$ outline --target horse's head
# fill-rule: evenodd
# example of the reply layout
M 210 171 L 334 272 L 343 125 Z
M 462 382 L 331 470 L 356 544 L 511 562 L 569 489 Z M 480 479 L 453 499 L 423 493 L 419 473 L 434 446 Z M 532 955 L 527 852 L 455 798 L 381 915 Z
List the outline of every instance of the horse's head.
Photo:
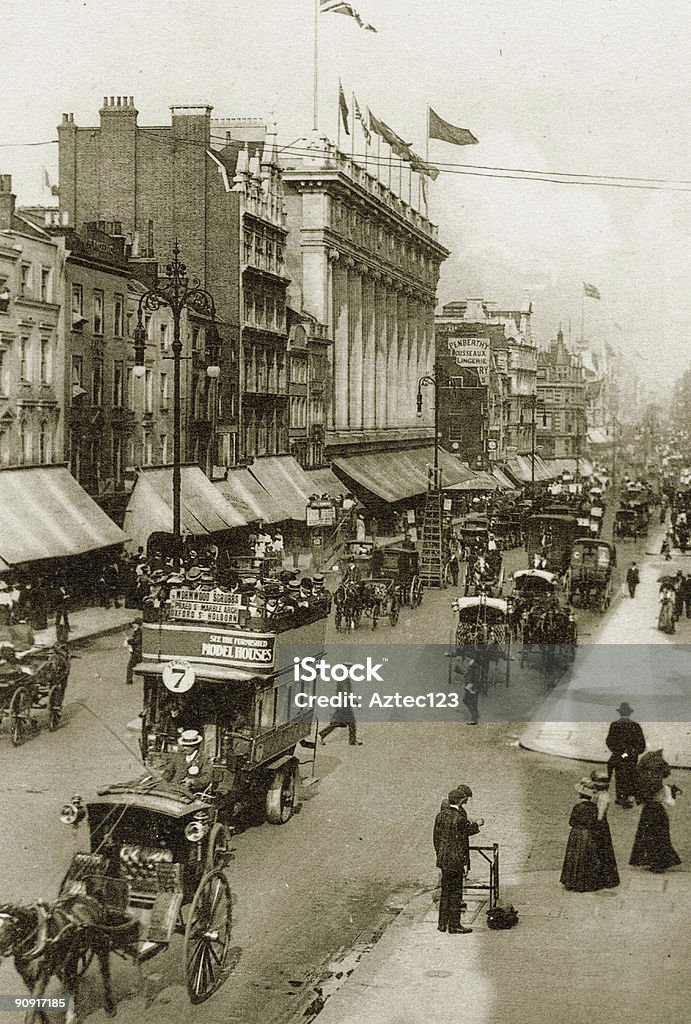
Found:
M 20 947 L 24 946 L 36 933 L 37 916 L 35 908 L 11 904 L 1 904 L 0 909 L 0 959 L 13 955 Z

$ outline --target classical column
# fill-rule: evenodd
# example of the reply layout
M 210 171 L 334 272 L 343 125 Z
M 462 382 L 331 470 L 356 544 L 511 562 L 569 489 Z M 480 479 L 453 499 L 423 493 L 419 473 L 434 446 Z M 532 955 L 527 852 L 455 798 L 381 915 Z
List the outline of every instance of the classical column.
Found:
M 388 427 L 387 414 L 387 318 L 386 289 L 382 281 L 381 274 L 376 274 L 374 282 L 375 304 L 375 424 L 379 427 Z
M 398 407 L 397 425 L 401 426 L 410 422 L 410 413 L 408 407 L 410 400 L 409 374 L 410 370 L 408 343 L 408 300 L 404 289 L 399 284 L 397 294 L 398 368 L 397 388 L 399 409 Z
M 350 429 L 358 430 L 362 429 L 362 392 L 363 370 L 363 311 L 362 307 L 363 291 L 362 266 L 351 259 L 349 265 L 349 286 L 348 290 L 349 302 L 348 320 L 349 348 L 348 375 L 348 404 L 349 412 L 348 423 Z
M 376 426 L 376 415 L 375 411 L 376 399 L 376 321 L 375 298 L 376 285 L 373 273 L 368 267 L 362 278 L 363 306 L 363 374 L 362 409 L 363 427 L 370 430 Z
M 333 332 L 334 336 L 333 359 L 333 426 L 336 431 L 347 430 L 348 420 L 348 347 L 349 343 L 348 332 L 348 270 L 344 261 L 339 260 L 337 251 L 333 250 L 329 257 L 332 261 L 333 287 Z
M 386 332 L 387 382 L 386 404 L 387 426 L 394 429 L 398 424 L 398 335 L 397 296 L 393 286 L 393 279 L 385 276 Z

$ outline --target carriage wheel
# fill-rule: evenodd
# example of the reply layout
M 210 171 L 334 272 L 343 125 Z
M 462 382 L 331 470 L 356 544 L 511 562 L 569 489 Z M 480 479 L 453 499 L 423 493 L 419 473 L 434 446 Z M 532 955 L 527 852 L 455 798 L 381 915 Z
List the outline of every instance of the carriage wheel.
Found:
M 389 615 L 389 620 L 392 627 L 395 627 L 398 621 L 399 617 L 399 606 L 398 601 L 395 596 L 392 600 Z
M 217 822 L 213 827 L 210 835 L 205 864 L 205 871 L 219 870 L 223 870 L 226 866 L 231 854 L 230 835 L 228 828 L 224 824 Z
M 420 577 L 416 576 L 413 581 L 414 587 L 414 594 L 413 607 L 419 607 L 422 602 L 423 590 L 423 585 L 422 581 Z
M 47 703 L 48 717 L 48 726 L 50 731 L 53 732 L 59 728 L 62 718 L 62 711 L 64 695 L 64 687 L 60 684 L 55 684 L 49 690 Z
M 218 989 L 225 979 L 225 970 L 230 944 L 232 917 L 232 895 L 225 874 L 218 870 L 214 870 L 204 875 L 192 901 L 184 935 L 184 955 L 187 991 L 191 1002 L 196 1005 L 206 1000 Z
M 276 824 L 284 824 L 290 819 L 294 805 L 296 801 L 297 777 L 296 767 L 286 766 L 275 772 L 266 796 L 266 818 L 269 823 Z
M 376 630 L 378 622 L 378 618 L 381 612 L 381 607 L 378 601 L 375 601 L 372 606 L 371 614 L 372 620 L 372 631 Z
M 31 699 L 28 689 L 20 685 L 14 692 L 9 708 L 11 741 L 14 747 L 20 746 L 26 738 L 31 726 Z

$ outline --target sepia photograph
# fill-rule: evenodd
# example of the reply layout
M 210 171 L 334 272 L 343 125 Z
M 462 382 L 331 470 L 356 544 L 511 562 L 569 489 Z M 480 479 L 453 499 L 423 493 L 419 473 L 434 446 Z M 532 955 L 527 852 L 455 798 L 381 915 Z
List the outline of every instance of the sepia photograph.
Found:
M 627 1019 L 680 1024 L 689 1018 L 691 935 L 691 346 L 691 22 L 683 0 L 656 6 L 633 0 L 117 0 L 7 0 L 0 16 L 0 766 L 0 1024 L 178 1024 L 616 1024 Z

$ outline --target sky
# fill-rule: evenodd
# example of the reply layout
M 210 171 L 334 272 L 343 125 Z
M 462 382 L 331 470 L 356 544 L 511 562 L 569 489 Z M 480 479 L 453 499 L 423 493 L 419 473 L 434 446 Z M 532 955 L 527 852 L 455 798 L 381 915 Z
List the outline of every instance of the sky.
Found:
M 363 32 L 352 19 L 331 13 L 319 16 L 319 129 L 336 140 L 338 78 L 350 102 L 351 92 L 424 156 L 427 103 L 448 121 L 473 131 L 480 144 L 460 148 L 431 140 L 431 162 L 672 180 L 681 191 L 605 188 L 443 173 L 429 188 L 429 212 L 452 255 L 444 265 L 438 293 L 440 302 L 479 296 L 507 308 L 532 299 L 536 340 L 547 344 L 561 323 L 567 336 L 611 341 L 662 390 L 688 366 L 691 331 L 691 120 L 688 115 L 691 92 L 691 21 L 686 0 L 668 0 L 663 6 L 637 0 L 354 0 L 354 5 L 378 32 Z M 24 146 L 53 139 L 62 111 L 73 112 L 79 126 L 96 125 L 103 95 L 134 95 L 140 124 L 169 124 L 171 103 L 209 102 L 216 116 L 252 116 L 276 120 L 283 145 L 309 135 L 312 122 L 314 0 L 36 0 L 5 0 L 0 78 L 0 172 L 12 173 L 19 202 L 51 201 L 43 186 L 44 169 L 57 181 L 57 145 Z M 584 280 L 599 288 L 603 300 L 581 299 Z

